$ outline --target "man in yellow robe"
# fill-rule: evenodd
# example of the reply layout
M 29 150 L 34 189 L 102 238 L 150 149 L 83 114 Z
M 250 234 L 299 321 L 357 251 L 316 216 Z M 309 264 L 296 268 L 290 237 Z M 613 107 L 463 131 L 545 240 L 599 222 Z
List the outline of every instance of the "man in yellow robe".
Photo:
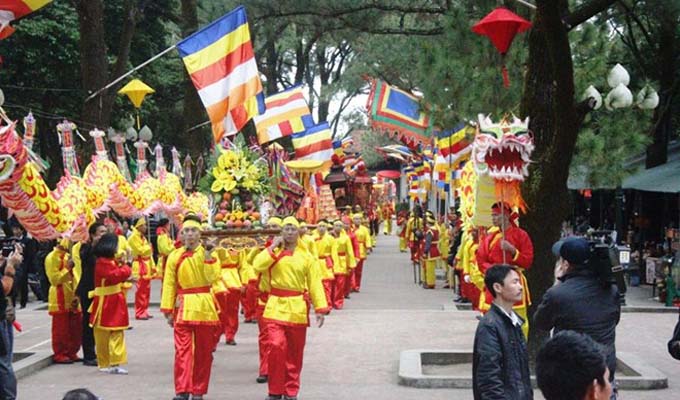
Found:
M 150 293 L 150 282 L 155 274 L 155 264 L 153 258 L 153 249 L 151 244 L 145 236 L 148 228 L 146 220 L 142 217 L 137 220 L 134 226 L 133 231 L 128 240 L 128 246 L 130 247 L 133 259 L 132 266 L 132 277 L 136 280 L 135 303 L 135 318 L 138 320 L 147 320 L 152 317 L 148 312 Z
M 351 291 L 356 292 L 360 291 L 364 262 L 367 257 L 368 251 L 373 247 L 370 232 L 366 226 L 362 224 L 362 214 L 358 213 L 353 215 L 353 227 L 359 246 L 359 260 L 357 260 L 357 265 L 351 275 L 352 282 L 351 283 Z
M 351 270 L 356 266 L 356 260 L 351 240 L 344 227 L 345 225 L 340 219 L 333 222 L 334 251 L 338 258 L 333 263 L 334 276 L 335 276 L 331 298 L 332 298 L 332 307 L 335 309 L 342 309 L 344 305 L 345 294 L 347 285 L 346 283 L 350 276 Z
M 328 304 L 332 305 L 331 296 L 332 290 L 335 277 L 333 269 L 334 263 L 338 259 L 337 250 L 334 245 L 334 238 L 327 232 L 330 225 L 327 221 L 320 221 L 317 225 L 317 233 L 315 239 L 316 256 L 318 259 L 318 268 L 322 281 Z
M 73 270 L 74 264 L 69 254 L 70 243 L 68 239 L 62 239 L 53 250 L 47 256 L 45 260 L 45 271 L 50 284 L 48 299 L 48 310 L 52 318 L 52 339 L 53 359 L 54 363 L 72 363 L 78 360 L 77 354 L 81 344 L 82 332 L 82 313 L 79 301 L 75 293 L 76 285 Z
M 161 304 L 161 310 L 165 315 L 169 325 L 174 328 L 175 357 L 174 366 L 174 375 L 176 396 L 174 400 L 202 399 L 208 388 L 213 358 L 212 353 L 215 346 L 215 330 L 219 328 L 220 323 L 211 289 L 214 282 L 220 279 L 221 271 L 220 265 L 208 249 L 204 248 L 200 242 L 201 221 L 194 215 L 187 215 L 184 219 L 181 235 L 184 245 L 171 253 L 168 258 L 164 277 Z
M 270 295 L 267 301 L 263 315 L 268 324 L 269 346 L 269 374 L 268 378 L 269 398 L 273 399 L 290 398 L 296 399 L 299 389 L 307 327 L 309 326 L 309 301 L 314 305 L 317 323 L 320 328 L 323 324 L 325 315 L 329 310 L 320 276 L 314 266 L 315 261 L 309 253 L 303 249 L 299 241 L 299 222 L 293 217 L 288 217 L 283 220 L 282 236 L 276 238 L 270 246 L 257 255 L 252 265 L 256 272 L 268 271 L 270 283 Z

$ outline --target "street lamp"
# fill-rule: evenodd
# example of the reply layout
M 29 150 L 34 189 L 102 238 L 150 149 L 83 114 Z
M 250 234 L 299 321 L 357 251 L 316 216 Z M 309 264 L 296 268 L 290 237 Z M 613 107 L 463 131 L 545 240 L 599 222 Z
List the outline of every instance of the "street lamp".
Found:
M 595 102 L 593 109 L 598 110 L 603 104 L 608 111 L 636 106 L 643 110 L 650 110 L 658 107 L 659 99 L 657 92 L 647 84 L 641 89 L 635 97 L 629 88 L 630 76 L 628 72 L 622 65 L 617 63 L 609 72 L 607 78 L 607 83 L 611 90 L 607 94 L 603 100 L 599 91 L 591 84 L 583 94 L 583 99 L 591 99 Z M 623 209 L 625 198 L 620 183 L 615 190 L 615 227 L 616 231 L 615 242 L 611 244 L 617 251 L 618 264 L 612 271 L 617 279 L 617 283 L 620 287 L 621 304 L 625 304 L 625 295 L 626 291 L 623 273 L 628 267 L 630 260 L 630 246 L 620 245 L 624 233 L 623 220 Z

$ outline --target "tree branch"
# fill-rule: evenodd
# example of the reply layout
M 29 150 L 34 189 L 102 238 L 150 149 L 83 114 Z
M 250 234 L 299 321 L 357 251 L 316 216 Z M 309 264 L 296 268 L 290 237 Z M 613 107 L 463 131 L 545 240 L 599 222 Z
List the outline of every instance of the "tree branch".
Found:
M 633 12 L 633 10 L 622 0 L 618 3 L 624 10 L 626 15 L 626 19 L 630 30 L 632 28 L 631 19 L 636 22 L 637 25 L 640 30 L 645 38 L 649 46 L 655 47 L 656 43 L 652 38 L 648 30 L 644 25 L 637 15 Z
M 298 10 L 287 12 L 281 12 L 261 15 L 253 17 L 254 21 L 261 21 L 272 18 L 307 16 L 313 16 L 327 18 L 336 18 L 370 10 L 386 12 L 395 12 L 409 14 L 429 14 L 440 15 L 445 13 L 448 9 L 448 5 L 434 8 L 393 5 L 381 4 L 368 4 L 357 7 L 333 10 L 322 10 L 314 9 Z
M 562 18 L 563 23 L 565 24 L 568 30 L 570 30 L 591 18 L 592 17 L 608 8 L 618 1 L 622 0 L 592 0 Z

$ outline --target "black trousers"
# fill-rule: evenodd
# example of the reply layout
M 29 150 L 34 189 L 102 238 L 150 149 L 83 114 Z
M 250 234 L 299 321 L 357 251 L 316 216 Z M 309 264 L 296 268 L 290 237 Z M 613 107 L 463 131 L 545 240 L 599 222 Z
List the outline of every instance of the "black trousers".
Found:
M 82 307 L 82 312 L 83 316 L 82 323 L 82 340 L 83 360 L 96 360 L 95 344 L 93 332 L 93 329 L 89 326 L 90 314 L 87 310 L 89 309 L 91 303 L 90 299 L 86 297 L 80 296 L 80 300 Z
M 16 299 L 18 298 L 21 308 L 25 307 L 28 301 L 28 271 L 24 268 L 18 268 L 16 272 L 15 295 L 15 304 L 17 303 Z

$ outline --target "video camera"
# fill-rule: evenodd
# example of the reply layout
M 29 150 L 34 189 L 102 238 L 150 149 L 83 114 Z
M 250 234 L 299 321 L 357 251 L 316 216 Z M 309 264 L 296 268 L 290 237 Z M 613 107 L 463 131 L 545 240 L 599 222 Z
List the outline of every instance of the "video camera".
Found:
M 616 244 L 616 231 L 590 231 L 587 237 L 590 248 L 591 254 L 587 264 L 590 269 L 596 272 L 603 286 L 610 286 L 616 283 L 623 303 L 625 303 L 625 294 L 627 290 L 624 276 L 624 272 L 630 261 L 630 248 Z
M 2 256 L 6 258 L 7 257 L 14 251 L 15 247 L 14 247 L 18 240 L 16 238 L 12 237 L 6 237 L 4 238 L 0 238 L 0 247 L 2 254 Z

